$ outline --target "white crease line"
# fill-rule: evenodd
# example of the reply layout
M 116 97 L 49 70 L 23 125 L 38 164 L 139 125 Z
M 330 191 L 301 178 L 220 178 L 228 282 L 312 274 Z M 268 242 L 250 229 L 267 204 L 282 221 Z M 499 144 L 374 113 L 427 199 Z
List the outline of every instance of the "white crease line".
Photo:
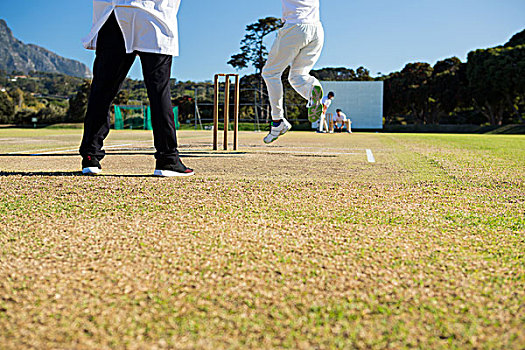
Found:
M 293 154 L 304 155 L 310 155 L 314 156 L 319 155 L 331 155 L 335 156 L 340 155 L 356 155 L 361 153 L 341 152 L 306 152 L 296 151 L 276 150 L 272 150 L 270 151 L 258 151 L 252 152 L 248 151 L 248 153 L 269 154 L 290 154 L 295 155 Z
M 30 150 L 21 151 L 6 153 L 10 155 L 19 154 L 25 154 L 29 152 L 38 152 L 42 151 L 57 150 L 65 149 L 68 147 L 64 147 L 60 148 L 48 148 L 44 149 Z
M 367 158 L 369 163 L 375 163 L 376 161 L 372 152 L 370 149 L 366 149 Z
M 319 150 L 320 148 L 321 147 L 316 147 L 290 146 L 276 146 L 278 147 L 273 146 L 267 147 L 269 146 L 253 145 L 245 145 L 245 147 L 253 148 L 266 149 L 270 148 L 275 149 L 283 148 L 290 149 L 310 149 Z M 347 151 L 361 151 L 365 149 L 360 148 L 342 148 L 326 147 L 322 147 L 323 150 L 338 151 L 338 150 Z
M 69 152 L 74 151 L 79 149 L 68 149 L 70 146 L 67 147 L 51 148 L 33 150 L 29 150 L 12 152 L 7 153 L 8 155 L 21 154 L 27 154 L 31 152 L 36 152 L 49 151 L 51 152 L 37 153 L 31 153 L 30 155 L 50 154 L 55 153 L 53 152 L 60 153 L 57 151 L 64 152 Z M 126 146 L 130 146 L 134 144 L 123 144 L 121 145 L 114 145 L 104 146 L 107 148 Z M 138 141 L 139 144 L 146 142 L 153 142 L 151 141 Z M 43 140 L 39 140 L 37 141 L 41 141 Z
M 29 154 L 32 156 L 37 156 L 51 154 L 55 154 L 65 152 L 69 152 L 78 151 L 78 148 L 74 148 L 76 149 L 57 150 L 49 152 L 40 153 L 36 154 Z M 120 144 L 122 145 L 117 145 L 105 146 L 104 149 L 111 148 L 128 146 L 132 146 L 132 144 Z
M 21 142 L 19 141 L 28 142 L 43 142 L 41 141 L 49 142 L 49 140 L 36 139 L 24 138 L 2 138 L 0 141 L 16 141 Z

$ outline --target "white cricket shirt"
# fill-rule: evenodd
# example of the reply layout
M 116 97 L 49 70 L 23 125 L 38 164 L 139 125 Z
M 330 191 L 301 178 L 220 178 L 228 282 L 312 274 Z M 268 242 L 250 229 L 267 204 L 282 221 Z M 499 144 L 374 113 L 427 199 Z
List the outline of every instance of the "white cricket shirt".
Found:
M 85 48 L 90 49 L 96 49 L 97 36 L 99 31 L 112 13 L 114 12 L 123 34 L 127 53 L 131 53 L 137 51 L 164 54 L 167 55 L 178 56 L 179 52 L 178 31 L 177 15 L 181 0 L 93 0 L 93 25 L 90 34 L 82 40 Z
M 324 105 L 327 109 L 331 106 L 332 102 L 332 100 L 327 97 L 329 96 L 324 96 L 326 97 L 323 97 L 321 101 L 322 105 Z
M 328 109 L 331 105 L 332 104 L 332 100 L 327 97 L 329 96 L 326 96 L 322 98 L 321 103 L 324 107 L 323 110 L 322 115 L 325 116 Z
M 316 24 L 320 23 L 320 0 L 282 0 L 283 16 L 283 21 L 287 24 Z
M 345 113 L 341 112 L 338 116 L 337 112 L 334 116 L 334 120 L 341 121 L 346 121 L 347 119 L 347 117 Z

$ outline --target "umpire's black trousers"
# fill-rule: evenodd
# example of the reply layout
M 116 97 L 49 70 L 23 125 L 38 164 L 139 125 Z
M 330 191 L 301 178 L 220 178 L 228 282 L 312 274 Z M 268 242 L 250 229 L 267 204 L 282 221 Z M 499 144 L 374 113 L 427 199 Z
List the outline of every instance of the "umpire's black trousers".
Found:
M 96 47 L 96 56 L 93 71 L 93 77 L 84 126 L 84 134 L 79 153 L 84 157 L 93 156 L 100 160 L 104 157 L 103 142 L 109 133 L 110 125 L 110 108 L 113 100 L 117 94 L 135 59 L 136 55 L 140 57 L 143 73 L 151 108 L 154 143 L 156 149 L 155 158 L 160 160 L 178 162 L 177 141 L 173 110 L 171 102 L 170 83 L 172 56 L 152 53 L 136 52 L 130 54 L 126 53 L 123 35 L 113 13 L 99 32 Z

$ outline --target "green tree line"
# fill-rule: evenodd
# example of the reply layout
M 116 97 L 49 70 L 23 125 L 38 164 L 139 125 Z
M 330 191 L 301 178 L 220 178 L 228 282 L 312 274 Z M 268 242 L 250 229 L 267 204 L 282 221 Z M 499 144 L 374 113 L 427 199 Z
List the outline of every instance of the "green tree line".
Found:
M 313 70 L 312 74 L 322 81 L 384 81 L 384 118 L 386 124 L 454 124 L 499 125 L 524 122 L 525 106 L 525 30 L 515 35 L 506 45 L 493 48 L 476 50 L 469 53 L 466 63 L 455 57 L 442 60 L 433 65 L 423 62 L 408 63 L 401 71 L 373 78 L 365 67 L 354 69 L 344 67 Z M 42 123 L 79 122 L 83 120 L 89 95 L 90 81 L 61 74 L 36 72 L 29 73 L 0 71 L 0 124 L 29 124 L 34 116 Z M 247 35 L 241 44 L 241 53 L 233 55 L 229 63 L 238 68 L 254 67 L 256 73 L 241 77 L 241 118 L 247 121 L 254 120 L 256 113 L 262 121 L 269 109 L 264 84 L 261 85 L 260 72 L 268 50 L 263 46 L 263 38 L 279 27 L 278 22 L 267 18 L 247 27 Z M 173 78 L 171 83 L 173 103 L 179 107 L 179 116 L 182 123 L 194 121 L 195 97 L 199 101 L 201 117 L 206 121 L 212 118 L 213 87 L 211 80 L 206 82 L 178 81 Z M 147 93 L 143 81 L 126 79 L 119 94 L 115 99 L 114 104 L 148 104 Z M 305 101 L 289 86 L 286 71 L 283 75 L 287 118 L 298 123 L 306 120 Z
M 517 42 L 516 46 L 503 46 L 494 48 L 477 50 L 469 53 L 467 62 L 463 63 L 456 56 L 438 62 L 433 66 L 427 63 L 410 63 L 400 72 L 393 73 L 383 78 L 385 85 L 385 104 L 384 115 L 386 124 L 412 123 L 419 124 L 484 124 L 497 125 L 522 123 L 525 112 L 525 41 Z

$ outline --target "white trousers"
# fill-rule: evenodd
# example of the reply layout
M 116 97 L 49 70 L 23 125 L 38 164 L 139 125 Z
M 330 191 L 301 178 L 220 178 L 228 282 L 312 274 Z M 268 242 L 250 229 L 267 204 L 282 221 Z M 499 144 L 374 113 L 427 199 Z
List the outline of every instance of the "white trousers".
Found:
M 329 129 L 327 123 L 326 117 L 326 113 L 323 113 L 320 118 L 319 123 L 319 131 L 321 132 L 330 130 Z
M 266 83 L 272 112 L 272 120 L 279 120 L 284 117 L 283 100 L 283 88 L 281 78 L 284 71 L 290 65 L 290 73 L 288 79 L 293 88 L 304 98 L 310 100 L 312 88 L 316 85 L 321 85 L 317 79 L 309 74 L 318 60 L 321 54 L 324 42 L 324 30 L 321 23 L 318 24 L 292 24 L 286 25 L 279 30 L 277 38 L 274 43 L 265 66 L 262 71 L 262 75 Z

